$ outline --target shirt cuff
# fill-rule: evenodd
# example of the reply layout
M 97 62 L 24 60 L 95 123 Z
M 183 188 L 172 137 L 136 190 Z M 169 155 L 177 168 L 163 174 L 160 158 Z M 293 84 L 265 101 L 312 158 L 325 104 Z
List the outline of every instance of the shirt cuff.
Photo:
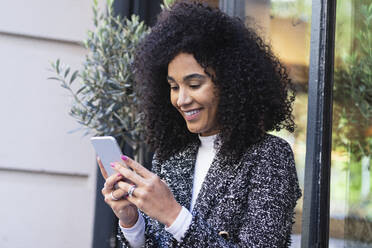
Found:
M 167 227 L 165 227 L 165 230 L 172 234 L 175 239 L 179 242 L 181 241 L 189 227 L 192 221 L 192 215 L 186 208 L 182 206 L 182 208 L 179 214 L 176 219 L 171 226 Z
M 134 226 L 129 228 L 125 228 L 120 225 L 120 220 L 119 222 L 119 226 L 124 236 L 129 243 L 132 248 L 138 248 L 142 247 L 145 243 L 145 222 L 143 217 L 141 213 L 138 211 L 138 215 L 139 215 L 138 219 Z

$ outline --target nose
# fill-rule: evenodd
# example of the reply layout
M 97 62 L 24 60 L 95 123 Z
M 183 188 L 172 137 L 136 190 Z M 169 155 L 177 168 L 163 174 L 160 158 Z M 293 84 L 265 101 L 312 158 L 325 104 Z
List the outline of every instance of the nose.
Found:
M 182 107 L 182 106 L 190 104 L 192 102 L 192 98 L 187 90 L 187 89 L 181 87 L 179 90 L 179 92 L 177 102 L 178 107 Z

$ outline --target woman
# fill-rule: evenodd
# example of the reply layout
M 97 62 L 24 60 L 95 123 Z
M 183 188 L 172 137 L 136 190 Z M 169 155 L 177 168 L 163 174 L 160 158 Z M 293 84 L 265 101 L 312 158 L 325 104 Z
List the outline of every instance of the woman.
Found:
M 284 140 L 265 133 L 269 130 L 286 129 L 293 132 L 294 126 L 291 105 L 295 97 L 288 94 L 291 84 L 281 64 L 254 31 L 245 27 L 242 22 L 204 4 L 181 1 L 161 13 L 151 33 L 140 46 L 135 63 L 137 81 L 140 86 L 141 104 L 145 114 L 148 143 L 155 151 L 152 173 L 124 155 L 122 163 L 117 162 L 112 164 L 118 174 L 108 178 L 102 168 L 103 174 L 107 179 L 102 192 L 106 201 L 119 219 L 119 239 L 124 247 L 230 247 L 289 247 L 295 203 L 301 194 L 299 187 L 291 148 Z

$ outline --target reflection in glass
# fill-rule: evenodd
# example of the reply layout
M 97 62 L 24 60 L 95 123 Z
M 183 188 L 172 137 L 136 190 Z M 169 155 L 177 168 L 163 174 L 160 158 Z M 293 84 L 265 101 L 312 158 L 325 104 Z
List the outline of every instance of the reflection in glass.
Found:
M 203 0 L 206 2 L 211 6 L 215 7 L 219 7 L 219 0 Z
M 372 247 L 372 194 L 370 166 L 372 150 L 372 1 L 359 0 L 353 1 L 339 0 L 337 3 L 334 87 L 333 128 L 331 182 L 331 208 L 330 237 L 342 239 L 345 247 Z
M 294 83 L 297 91 L 296 101 L 293 107 L 295 119 L 297 126 L 295 133 L 291 134 L 284 131 L 276 134 L 284 138 L 292 145 L 295 157 L 297 170 L 301 188 L 303 189 L 306 145 L 307 100 L 309 62 L 310 44 L 311 0 L 245 0 L 246 5 L 245 10 L 247 24 L 256 28 L 261 36 L 270 44 L 276 56 L 278 56 L 287 69 L 290 77 Z M 292 247 L 300 247 L 300 242 L 302 211 L 302 199 L 299 199 L 296 209 L 296 221 L 293 227 L 292 243 Z

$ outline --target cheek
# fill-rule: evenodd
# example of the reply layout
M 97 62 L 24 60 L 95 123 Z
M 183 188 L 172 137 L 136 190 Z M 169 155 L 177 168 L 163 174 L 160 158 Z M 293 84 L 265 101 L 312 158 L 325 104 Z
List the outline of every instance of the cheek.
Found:
M 217 113 L 218 106 L 219 102 L 219 98 L 215 96 L 214 95 L 213 100 L 211 103 L 211 114 L 214 116 L 212 116 L 213 121 L 215 121 Z
M 208 98 L 207 100 L 206 98 L 206 101 L 210 107 L 211 110 L 215 111 L 217 108 L 218 102 L 219 104 L 219 100 L 218 96 L 210 94 Z
M 175 94 L 171 92 L 170 94 L 170 98 L 171 104 L 175 107 L 177 107 L 177 98 L 176 94 Z

